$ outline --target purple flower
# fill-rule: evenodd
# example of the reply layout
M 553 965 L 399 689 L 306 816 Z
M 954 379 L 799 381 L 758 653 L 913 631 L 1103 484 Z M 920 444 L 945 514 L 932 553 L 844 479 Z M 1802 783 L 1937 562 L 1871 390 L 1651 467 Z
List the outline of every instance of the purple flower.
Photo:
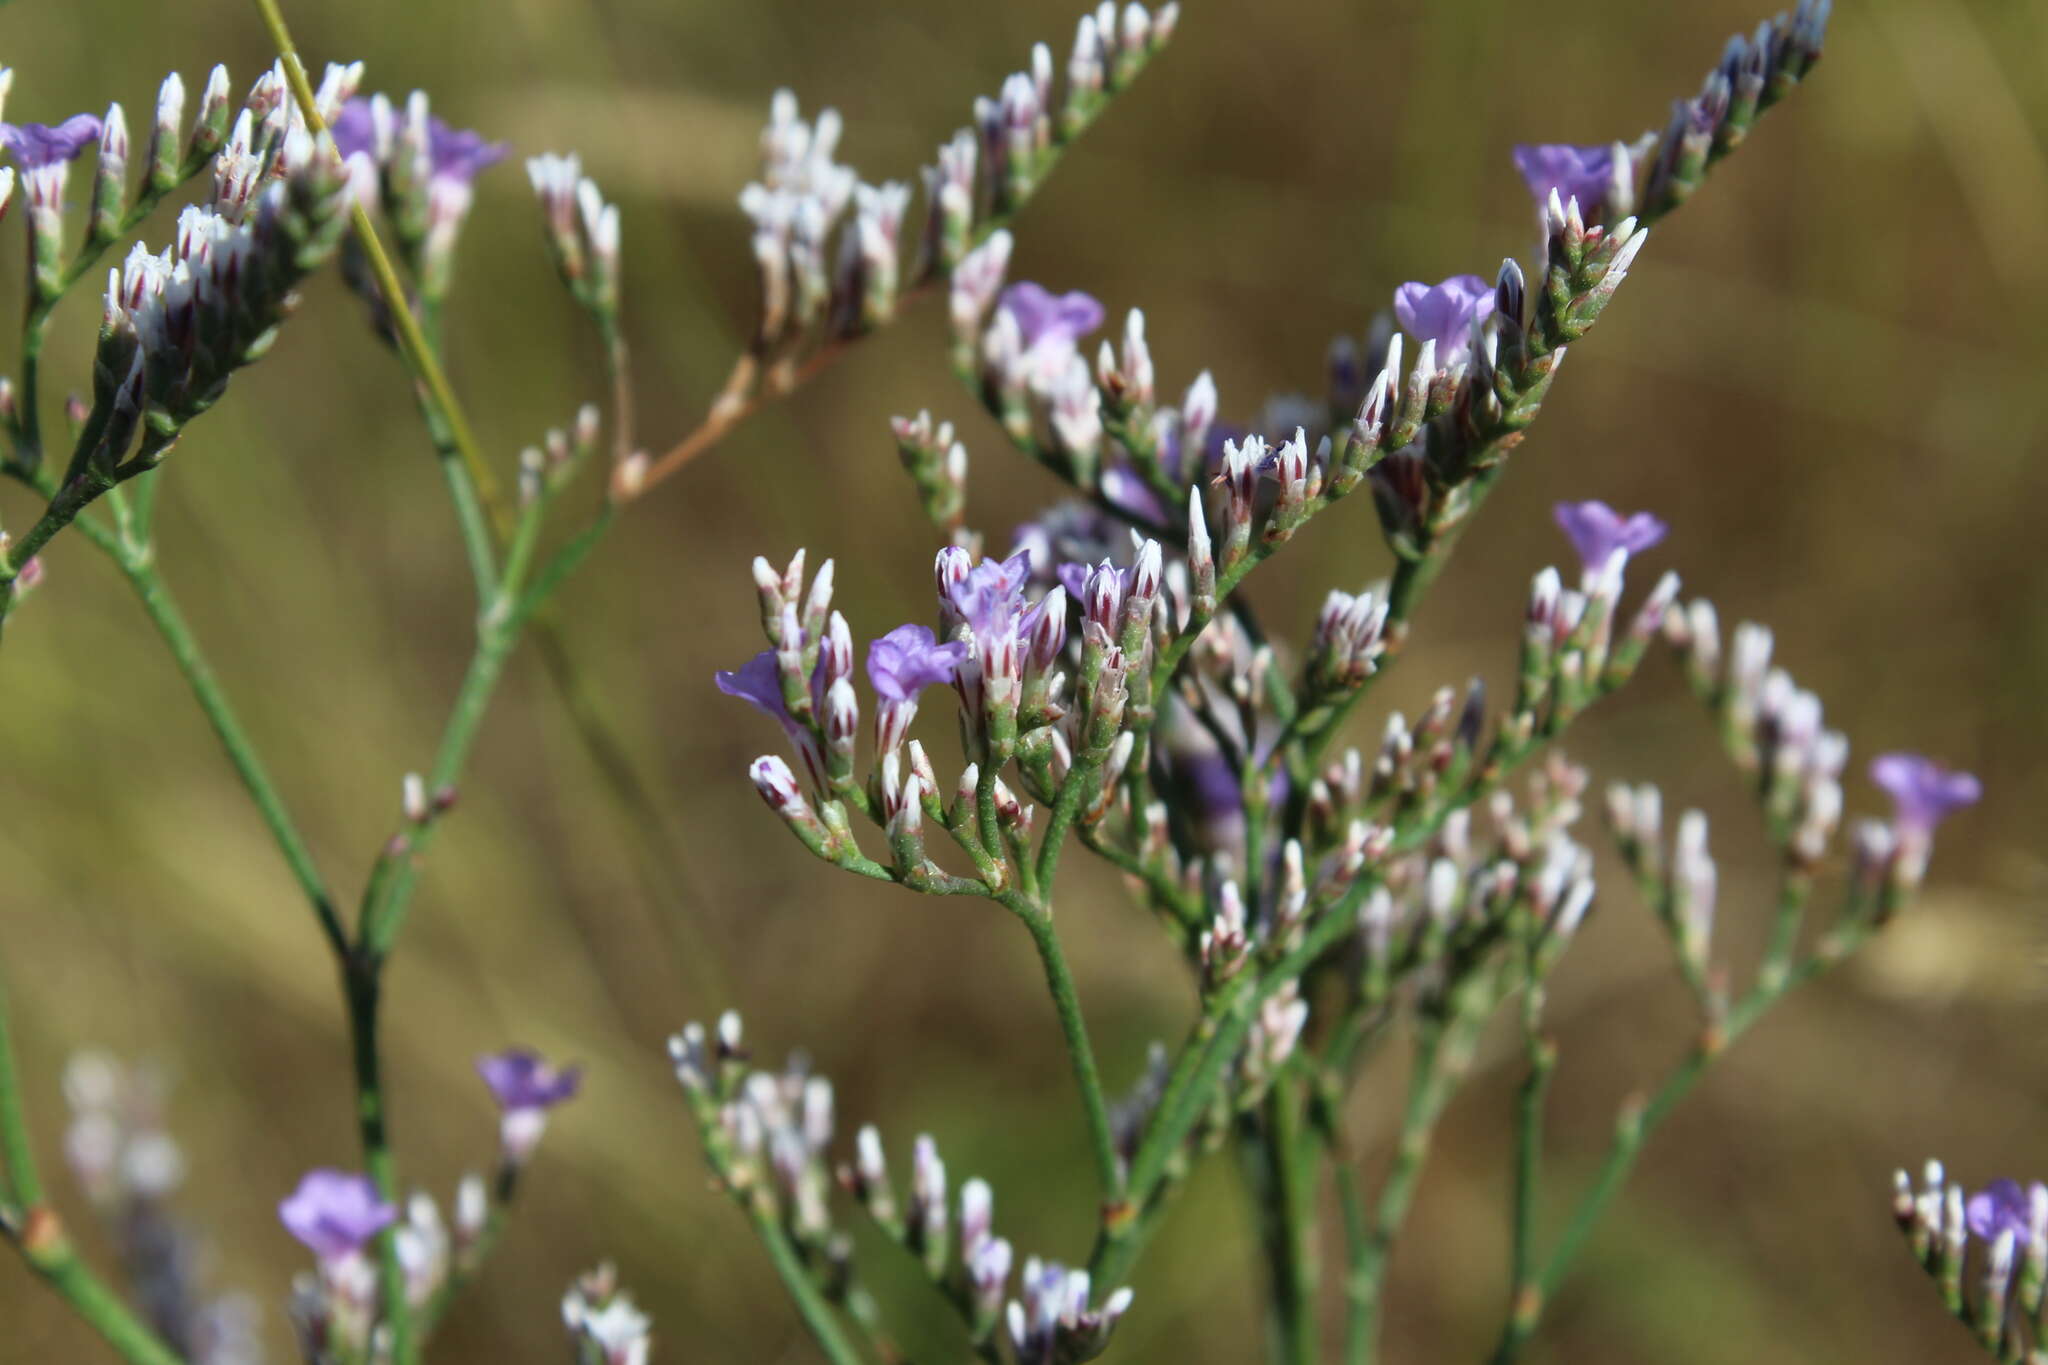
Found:
M 1590 500 L 1577 503 L 1557 503 L 1554 510 L 1556 521 L 1575 547 L 1587 572 L 1598 573 L 1607 568 L 1617 552 L 1632 554 L 1647 550 L 1663 540 L 1669 527 L 1651 513 L 1639 512 L 1623 517 L 1602 501 Z
M 747 702 L 786 727 L 794 724 L 785 703 L 775 651 L 763 650 L 737 670 L 719 670 L 714 675 L 714 682 L 721 692 Z
M 453 128 L 443 120 L 434 117 L 429 119 L 429 151 L 433 178 L 443 180 L 456 180 L 467 184 L 483 171 L 503 160 L 511 150 L 508 142 L 488 141 L 475 130 Z
M 1871 780 L 1894 798 L 1897 829 L 1926 839 L 1944 817 L 1981 799 L 1981 783 L 1970 773 L 1955 771 L 1931 759 L 1908 753 L 1890 753 L 1875 758 L 1870 767 Z
M 526 1049 L 512 1048 L 500 1053 L 484 1055 L 476 1060 L 477 1069 L 502 1111 L 550 1108 L 574 1096 L 580 1085 L 581 1069 L 574 1065 L 557 1068 L 547 1063 L 539 1054 Z
M 1563 201 L 1578 200 L 1583 214 L 1595 215 L 1613 183 L 1615 169 L 1611 145 L 1577 146 L 1562 144 L 1526 144 L 1515 147 L 1512 158 L 1539 206 L 1546 204 L 1553 189 Z
M 1030 578 L 1030 553 L 1025 549 L 1002 561 L 986 558 L 971 567 L 962 578 L 948 586 L 947 599 L 960 620 L 966 623 L 978 641 L 989 641 L 1013 631 L 1025 607 L 1024 592 Z
M 903 743 L 917 712 L 919 694 L 925 687 L 954 682 L 968 662 L 971 651 L 967 643 L 953 640 L 941 645 L 929 628 L 908 623 L 894 629 L 870 644 L 867 662 L 869 680 L 882 701 L 876 712 L 876 753 L 890 754 Z
M 897 627 L 871 643 L 867 658 L 867 675 L 876 693 L 886 701 L 899 702 L 913 701 L 925 687 L 950 683 L 970 651 L 964 642 L 939 643 L 931 629 L 911 623 Z
M 0 144 L 4 144 L 21 170 L 26 173 L 73 160 L 100 138 L 102 127 L 100 119 L 93 115 L 82 113 L 69 118 L 57 125 L 0 123 Z
M 1031 348 L 1050 340 L 1062 343 L 1069 348 L 1102 325 L 1105 315 L 1100 301 L 1080 290 L 1056 296 L 1038 284 L 1026 281 L 1011 285 L 1001 296 L 999 306 L 1015 318 L 1026 347 Z
M 550 1109 L 576 1095 L 582 1073 L 577 1066 L 556 1068 L 532 1051 L 515 1048 L 477 1059 L 477 1070 L 491 1090 L 501 1110 L 500 1134 L 502 1159 L 511 1167 L 523 1165 L 537 1145 L 545 1129 Z
M 1394 293 L 1394 310 L 1400 327 L 1419 342 L 1435 341 L 1437 369 L 1447 369 L 1462 362 L 1470 355 L 1473 327 L 1492 313 L 1495 305 L 1495 287 L 1477 275 L 1458 275 L 1431 287 L 1415 281 L 1403 284 Z
M 354 1254 L 398 1218 L 398 1210 L 381 1198 L 369 1177 L 329 1169 L 308 1171 L 292 1194 L 279 1203 L 279 1217 L 286 1229 L 324 1261 L 338 1260 Z
M 1966 1202 L 1966 1219 L 1970 1233 L 1987 1242 L 1994 1242 L 2005 1232 L 2012 1231 L 2017 1242 L 2024 1244 L 2030 1235 L 2032 1202 L 2044 1188 L 2038 1183 L 2026 1189 L 2011 1179 L 1997 1179 Z
M 1049 392 L 1069 372 L 1078 341 L 1101 327 L 1105 317 L 1103 306 L 1093 297 L 1079 290 L 1057 296 L 1034 282 L 1019 282 L 1006 289 L 998 301 L 1000 310 L 1009 314 L 1016 324 L 1023 346 L 1022 362 L 1029 381 L 1040 392 Z
M 371 98 L 357 96 L 346 101 L 338 115 L 330 122 L 329 131 L 338 152 L 344 160 L 359 152 L 376 159 L 379 151 L 379 139 L 377 135 L 377 122 Z
M 427 123 L 427 144 L 431 178 L 468 184 L 484 170 L 504 159 L 510 153 L 509 143 L 488 141 L 474 130 L 456 129 L 439 117 L 429 116 Z M 388 150 L 379 134 L 375 100 L 359 95 L 347 101 L 329 127 L 336 146 L 344 159 L 356 153 L 368 154 L 373 160 L 383 161 Z

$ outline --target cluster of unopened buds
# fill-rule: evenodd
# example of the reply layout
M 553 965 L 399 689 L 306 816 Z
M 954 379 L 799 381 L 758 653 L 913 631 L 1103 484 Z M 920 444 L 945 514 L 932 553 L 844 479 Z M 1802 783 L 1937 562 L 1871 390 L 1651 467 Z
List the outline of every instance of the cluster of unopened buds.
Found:
M 739 1015 L 728 1011 L 711 1029 L 692 1023 L 669 1041 L 672 1064 L 698 1123 L 709 1161 L 722 1186 L 752 1215 L 761 1234 L 798 1256 L 828 1299 L 870 1325 L 878 1311 L 854 1273 L 852 1233 L 834 1219 L 835 1194 L 848 1195 L 877 1229 L 902 1249 L 955 1308 L 984 1359 L 1003 1330 L 1020 1365 L 1089 1361 L 1102 1352 L 1134 1295 L 1126 1287 L 1094 1304 L 1087 1272 L 1027 1257 L 1012 1298 L 1013 1244 L 993 1232 L 994 1194 L 988 1182 L 974 1177 L 953 1190 L 936 1142 L 927 1134 L 914 1138 L 908 1187 L 900 1192 L 891 1180 L 882 1137 L 873 1125 L 858 1129 L 850 1159 L 833 1165 L 834 1088 L 797 1055 L 781 1073 L 749 1069 Z
M 1033 47 L 1028 70 L 1008 75 L 998 95 L 975 100 L 972 123 L 939 147 L 935 164 L 924 168 L 925 216 L 914 259 L 906 271 L 901 238 L 912 190 L 904 181 L 865 182 L 854 169 L 836 161 L 844 123 L 829 107 L 807 122 L 792 91 L 777 91 L 761 139 L 762 177 L 743 190 L 739 204 L 753 224 L 752 246 L 760 284 L 760 308 L 753 346 L 720 395 L 724 409 L 738 408 L 765 373 L 771 387 L 791 386 L 807 347 L 860 335 L 891 320 L 907 286 L 949 277 L 972 292 L 986 276 L 986 251 L 1008 252 L 1008 237 L 998 227 L 1027 201 L 1069 143 L 1083 131 L 1113 94 L 1127 86 L 1176 29 L 1180 6 L 1104 5 L 1079 20 L 1063 93 L 1055 92 L 1055 55 L 1043 42 Z
M 2009 1178 L 1998 1179 L 1972 1195 L 1949 1179 L 1942 1162 L 1929 1160 L 1918 1188 L 1905 1170 L 1894 1173 L 1893 1213 L 1917 1260 L 1936 1285 L 1949 1312 L 1967 1326 L 1988 1356 L 2010 1365 L 2048 1360 L 2048 1187 L 2038 1182 L 2024 1186 Z
M 205 1290 L 208 1249 L 173 1204 L 187 1172 L 184 1151 L 167 1126 L 168 1079 L 154 1067 L 127 1063 L 103 1052 L 75 1054 L 64 1069 L 63 1090 L 72 1113 L 63 1151 L 77 1183 L 106 1228 L 119 1254 L 123 1275 L 155 1331 L 195 1365 L 259 1365 L 263 1358 L 256 1303 L 244 1293 L 209 1296 Z

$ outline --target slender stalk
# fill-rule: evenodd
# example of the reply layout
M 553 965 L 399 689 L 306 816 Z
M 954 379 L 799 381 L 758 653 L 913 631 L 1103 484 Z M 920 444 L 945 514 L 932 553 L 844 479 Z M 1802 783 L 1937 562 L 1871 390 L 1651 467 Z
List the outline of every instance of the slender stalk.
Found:
M 467 672 L 459 690 L 427 779 L 431 792 L 453 788 L 459 780 L 506 661 L 519 633 L 511 618 L 496 622 L 486 621 Z M 411 832 L 406 852 L 379 896 L 364 903 L 360 927 L 364 950 L 379 962 L 388 956 L 402 926 L 418 876 L 419 864 L 431 845 L 441 822 L 429 819 Z
M 344 959 L 343 976 L 350 1022 L 359 1132 L 366 1171 L 384 1202 L 402 1207 L 402 1195 L 398 1187 L 387 1116 L 378 1039 L 378 1013 L 381 989 L 379 963 L 359 951 Z M 393 1365 L 411 1365 L 418 1358 L 396 1225 L 379 1234 L 378 1245 L 384 1326 L 390 1330 Z
M 1540 1025 L 1532 1019 L 1525 1026 L 1526 1073 L 1518 1095 L 1511 1236 L 1510 1287 L 1519 1295 L 1528 1284 L 1534 1252 L 1536 1207 L 1541 1183 L 1545 1098 L 1557 1059 L 1556 1043 L 1540 1034 Z M 1540 989 L 1532 985 L 1526 989 L 1532 992 Z
M 1536 1331 L 1548 1306 L 1612 1200 L 1624 1186 L 1649 1136 L 1701 1079 L 1712 1062 L 1786 994 L 1848 955 L 1866 930 L 1850 930 L 1847 937 L 1806 958 L 1774 985 L 1759 982 L 1729 1014 L 1724 1025 L 1708 1032 L 1648 1099 L 1625 1105 L 1608 1152 L 1592 1184 L 1580 1200 L 1552 1252 L 1521 1288 L 1491 1358 L 1494 1365 L 1512 1363 Z
M 319 921 L 323 935 L 337 955 L 347 954 L 347 939 L 335 903 L 282 796 L 153 561 L 150 550 L 117 552 L 114 558 L 172 656 Z
M 864 1365 L 863 1358 L 846 1334 L 823 1293 L 810 1276 L 771 1207 L 766 1209 L 757 1201 L 748 1198 L 745 1202 L 757 1231 L 805 1324 L 832 1365 Z
M 1371 1359 L 1375 1347 L 1373 1305 L 1374 1288 L 1363 1263 L 1371 1240 L 1363 1190 L 1354 1167 L 1341 1151 L 1333 1151 L 1333 1170 L 1345 1236 L 1347 1259 L 1344 1287 L 1346 1304 L 1343 1360 L 1349 1365 L 1363 1365 Z
M 105 1286 L 78 1257 L 56 1213 L 46 1204 L 26 1116 L 23 1089 L 15 1058 L 5 982 L 0 979 L 0 1162 L 16 1207 L 0 1211 L 0 1225 L 16 1243 L 29 1267 L 70 1303 L 75 1311 L 130 1365 L 182 1365 L 180 1358 L 131 1312 L 119 1296 Z
M 1286 1365 L 1315 1365 L 1320 1358 L 1317 1305 L 1318 1269 L 1315 1250 L 1316 1218 L 1313 1148 L 1302 1143 L 1303 1093 L 1298 1078 L 1285 1073 L 1276 1078 L 1264 1106 L 1265 1132 L 1250 1137 L 1250 1160 L 1263 1167 L 1262 1196 L 1271 1297 L 1270 1316 L 1277 1360 Z
M 44 1197 L 27 1119 L 21 1079 L 16 1064 L 6 983 L 0 979 L 0 1173 L 4 1173 L 16 1208 L 20 1213 L 31 1213 L 43 1207 Z
M 485 506 L 495 506 L 500 500 L 495 481 L 448 379 L 411 308 L 406 305 L 406 293 L 372 221 L 359 201 L 350 203 L 351 223 L 387 304 L 401 350 L 447 423 L 448 435 Z M 309 129 L 317 134 L 325 130 L 314 91 L 276 0 L 252 0 L 283 62 L 288 81 Z
M 1108 1109 L 1078 994 L 1050 913 L 1017 899 L 1007 903 L 1029 929 L 1042 964 L 1052 1000 L 1060 1022 L 1073 1074 L 1079 1091 L 1106 1210 L 1120 1206 L 1124 1190 Z

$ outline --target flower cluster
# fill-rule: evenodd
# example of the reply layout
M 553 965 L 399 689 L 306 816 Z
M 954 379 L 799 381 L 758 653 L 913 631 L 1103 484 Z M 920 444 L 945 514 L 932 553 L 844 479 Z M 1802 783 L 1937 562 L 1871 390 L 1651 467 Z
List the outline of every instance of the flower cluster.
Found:
M 580 1068 L 554 1066 L 532 1050 L 516 1048 L 478 1058 L 476 1065 L 500 1112 L 500 1152 L 494 1182 L 472 1172 L 460 1180 L 453 1201 L 452 1228 L 432 1196 L 416 1191 L 399 1206 L 367 1175 L 322 1168 L 309 1172 L 277 1209 L 284 1228 L 314 1254 L 317 1270 L 296 1280 L 290 1311 L 304 1356 L 315 1365 L 345 1365 L 362 1359 L 387 1316 L 384 1285 L 373 1253 L 380 1238 L 390 1236 L 408 1313 L 434 1318 L 457 1280 L 475 1272 L 554 1107 L 575 1096 L 580 1084 Z M 407 803 L 426 809 L 423 799 Z
M 927 1134 L 914 1139 L 908 1189 L 899 1193 L 890 1176 L 883 1140 L 875 1126 L 863 1126 L 856 1135 L 852 1159 L 833 1167 L 830 1155 L 835 1125 L 833 1087 L 797 1056 L 779 1073 L 748 1069 L 739 1016 L 728 1011 L 711 1031 L 694 1023 L 670 1040 L 671 1058 L 716 1175 L 727 1191 L 753 1213 L 763 1236 L 785 1240 L 824 1294 L 860 1318 L 873 1312 L 853 1266 L 853 1237 L 833 1217 L 834 1189 L 847 1193 L 879 1231 L 906 1253 L 957 1310 L 979 1352 L 989 1359 L 997 1332 L 1006 1325 L 1020 1365 L 1044 1361 L 1079 1362 L 1099 1356 L 1133 1296 L 1123 1288 L 1092 1308 L 1089 1274 L 1028 1257 L 1014 1298 L 1006 1301 L 1015 1260 L 1011 1242 L 993 1233 L 994 1194 L 986 1180 L 968 1179 L 954 1196 L 937 1143 Z
M 937 152 L 936 164 L 924 168 L 925 218 L 915 261 L 905 276 L 900 239 L 911 198 L 910 185 L 896 180 L 872 185 L 835 159 L 844 125 L 835 109 L 805 121 L 794 92 L 777 91 L 761 138 L 762 172 L 740 195 L 740 205 L 753 225 L 752 247 L 759 278 L 760 310 L 752 350 L 721 396 L 722 409 L 742 403 L 765 365 L 772 385 L 790 386 L 801 350 L 811 341 L 853 338 L 890 321 L 910 281 L 988 274 L 974 251 L 1036 191 L 1067 144 L 1084 130 L 1111 96 L 1125 88 L 1176 29 L 1179 7 L 1105 4 L 1079 21 L 1063 94 L 1055 93 L 1055 56 L 1045 43 L 1034 46 L 1028 69 L 1006 77 L 999 95 L 975 100 L 972 127 L 959 130 Z
M 613 1266 L 605 1265 L 580 1277 L 563 1298 L 562 1316 L 574 1350 L 575 1365 L 647 1365 L 652 1345 L 651 1320 L 635 1306 L 630 1294 L 619 1287 Z
M 173 244 L 154 254 L 139 243 L 109 276 L 95 366 L 95 399 L 83 463 L 115 481 L 153 467 L 164 458 L 186 425 L 217 401 L 234 371 L 266 354 L 283 320 L 297 304 L 297 285 L 332 255 L 347 224 L 350 182 L 330 137 L 310 134 L 295 105 L 284 96 L 282 75 L 274 70 L 259 81 L 216 159 L 212 203 L 183 210 Z M 322 99 L 337 108 L 359 77 L 360 66 L 329 68 Z M 131 458 L 128 450 L 139 429 L 142 442 Z
M 445 296 L 451 278 L 458 235 L 473 203 L 475 177 L 507 156 L 510 147 L 469 130 L 456 129 L 430 113 L 427 93 L 414 90 L 400 111 L 385 94 L 347 98 L 332 121 L 331 131 L 337 149 L 345 161 L 359 201 L 366 207 L 381 206 L 408 267 L 418 281 L 422 299 L 432 306 Z
M 168 1083 L 155 1068 L 124 1063 L 102 1052 L 83 1052 L 72 1057 L 64 1069 L 63 1091 L 72 1113 L 63 1152 L 81 1189 L 103 1221 L 120 1256 L 123 1273 L 150 1324 L 163 1339 L 195 1365 L 259 1365 L 263 1358 L 255 1302 L 240 1293 L 209 1297 L 204 1292 L 206 1249 L 194 1230 L 171 1206 L 185 1175 L 184 1151 L 164 1122 Z
M 1904 1169 L 1894 1173 L 1893 1215 L 1920 1265 L 1936 1283 L 1950 1312 L 1968 1327 L 1985 1353 L 2004 1363 L 2035 1359 L 2048 1347 L 2048 1186 L 2038 1182 L 2025 1186 L 2004 1177 L 1969 1195 L 1948 1177 L 1942 1162 L 1929 1160 L 1918 1189 Z

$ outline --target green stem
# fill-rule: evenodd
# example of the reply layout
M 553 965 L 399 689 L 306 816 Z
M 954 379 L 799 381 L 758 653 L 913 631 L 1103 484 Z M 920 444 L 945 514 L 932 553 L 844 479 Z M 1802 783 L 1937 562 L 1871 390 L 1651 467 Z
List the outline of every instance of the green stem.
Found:
M 1346 1303 L 1344 1353 L 1345 1365 L 1363 1365 L 1371 1359 L 1375 1347 L 1373 1303 L 1373 1291 L 1363 1263 L 1371 1240 L 1363 1190 L 1356 1171 L 1344 1152 L 1332 1151 L 1333 1167 L 1347 1249 L 1345 1292 Z
M 1249 1137 L 1251 1160 L 1263 1167 L 1261 1186 L 1271 1298 L 1270 1313 L 1276 1360 L 1288 1365 L 1315 1365 L 1320 1358 L 1317 1306 L 1318 1269 L 1314 1247 L 1316 1224 L 1314 1150 L 1302 1142 L 1303 1095 L 1299 1081 L 1285 1074 L 1276 1078 L 1265 1103 L 1265 1133 Z
M 1537 1198 L 1540 1187 L 1544 1128 L 1544 1107 L 1548 1086 L 1558 1058 L 1555 1043 L 1541 1035 L 1535 1020 L 1525 1023 L 1525 1052 L 1528 1068 L 1518 1096 L 1515 1174 L 1512 1213 L 1510 1287 L 1519 1295 L 1528 1285 L 1533 1256 Z M 1534 992 L 1540 989 L 1532 984 L 1524 989 Z
M 1492 1357 L 1493 1365 L 1506 1365 L 1515 1360 L 1539 1326 L 1547 1307 L 1612 1200 L 1622 1190 L 1649 1136 L 1699 1081 L 1711 1064 L 1785 994 L 1824 971 L 1854 950 L 1864 931 L 1858 930 L 1805 959 L 1773 986 L 1760 981 L 1730 1013 L 1723 1027 L 1709 1031 L 1647 1101 L 1639 1100 L 1624 1107 L 1613 1142 L 1593 1182 L 1579 1202 L 1553 1250 L 1521 1288 Z
M 519 634 L 516 617 L 484 622 L 476 649 L 453 706 L 426 783 L 431 793 L 453 788 L 460 777 L 506 661 Z M 377 898 L 365 900 L 360 926 L 364 950 L 380 963 L 390 952 L 403 923 L 421 864 L 442 822 L 429 819 L 408 833 L 409 846 Z
M 744 1199 L 755 1227 L 789 1293 L 796 1303 L 805 1324 L 832 1365 L 864 1365 L 863 1358 L 850 1341 L 821 1290 L 812 1279 L 771 1208 L 762 1208 L 756 1200 Z
M 350 221 L 386 301 L 401 350 L 447 423 L 449 441 L 455 446 L 482 502 L 488 507 L 500 502 L 495 482 L 444 370 L 434 355 L 417 317 L 406 303 L 407 294 L 363 205 L 351 202 Z M 309 129 L 316 134 L 326 130 L 317 107 L 315 93 L 276 0 L 252 0 L 285 66 L 286 76 Z
M 16 1208 L 22 1212 L 37 1210 L 43 1206 L 43 1195 L 23 1098 L 23 1090 L 15 1059 L 5 981 L 0 979 L 0 1174 L 4 1174 Z
M 347 939 L 333 900 L 282 797 L 155 565 L 150 550 L 129 551 L 116 548 L 110 550 L 199 704 L 318 919 L 324 936 L 338 957 L 348 952 Z
M 385 1203 L 403 1208 L 392 1151 L 381 1071 L 377 1023 L 381 988 L 379 963 L 359 951 L 344 958 L 342 969 L 350 1022 L 359 1132 L 366 1171 Z M 398 1230 L 395 1225 L 381 1233 L 378 1246 L 384 1322 L 390 1331 L 393 1365 L 411 1365 L 418 1358 L 404 1271 L 398 1248 Z
M 0 1160 L 16 1207 L 5 1211 L 4 1225 L 31 1269 L 46 1281 L 131 1365 L 182 1365 L 180 1358 L 134 1315 L 124 1302 L 101 1282 L 77 1256 L 56 1213 L 46 1205 L 26 1117 L 21 1078 L 16 1064 L 5 983 L 0 979 Z
M 1013 897 L 1005 902 L 1028 927 L 1043 966 L 1050 994 L 1058 1015 L 1071 1067 L 1080 1095 L 1106 1211 L 1120 1205 L 1124 1191 L 1112 1129 L 1100 1077 L 1076 988 L 1050 914 Z

